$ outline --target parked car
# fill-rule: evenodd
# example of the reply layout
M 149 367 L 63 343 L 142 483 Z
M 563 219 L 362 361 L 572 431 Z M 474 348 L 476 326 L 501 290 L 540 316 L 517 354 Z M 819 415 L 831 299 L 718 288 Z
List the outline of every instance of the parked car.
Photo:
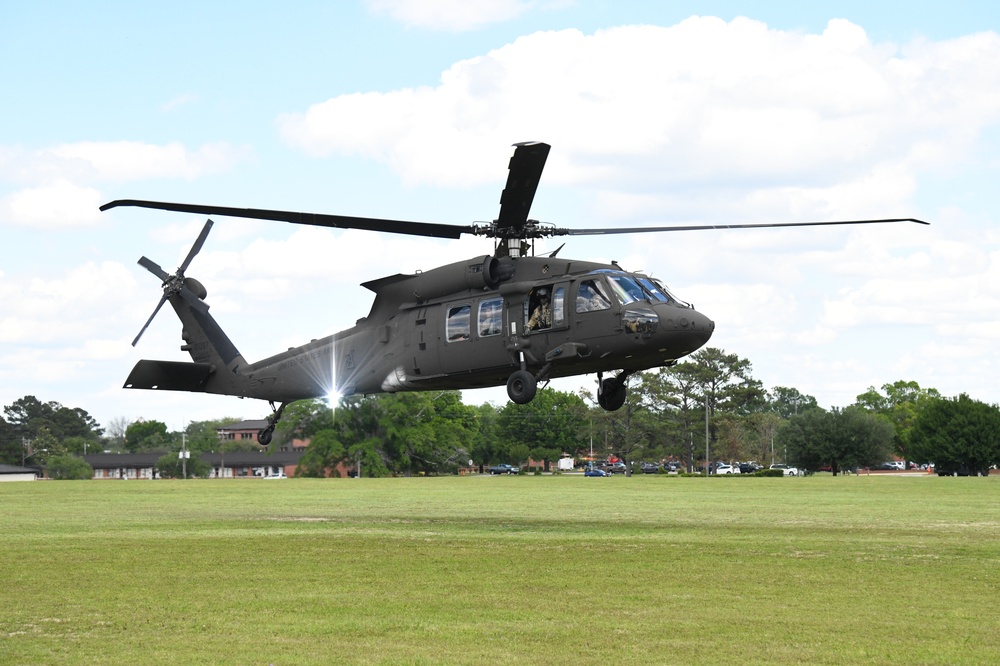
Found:
M 611 474 L 620 473 L 622 474 L 626 473 L 626 466 L 624 462 L 618 461 L 620 462 L 608 463 L 602 468 L 607 472 Z
M 768 468 L 773 469 L 779 469 L 783 470 L 783 476 L 799 476 L 800 474 L 799 470 L 795 467 L 790 466 L 786 464 L 773 464 Z
M 759 470 L 763 469 L 763 466 L 753 461 L 745 462 L 738 465 L 739 470 L 741 474 L 751 474 Z
M 657 463 L 642 463 L 641 468 L 643 473 L 648 474 L 654 474 L 660 471 L 660 467 Z
M 728 475 L 735 474 L 740 474 L 741 472 L 740 468 L 727 463 L 721 463 L 721 462 L 717 464 L 715 471 L 716 474 L 724 474 Z
M 512 475 L 516 475 L 520 471 L 518 467 L 507 464 L 501 464 L 490 467 L 488 470 L 491 475 L 505 474 Z
M 989 476 L 989 468 L 985 468 L 980 470 L 972 469 L 965 465 L 953 466 L 942 466 L 935 468 L 935 472 L 939 476 Z
M 611 475 L 602 469 L 593 467 L 588 467 L 584 473 L 585 476 L 594 477 L 606 477 Z

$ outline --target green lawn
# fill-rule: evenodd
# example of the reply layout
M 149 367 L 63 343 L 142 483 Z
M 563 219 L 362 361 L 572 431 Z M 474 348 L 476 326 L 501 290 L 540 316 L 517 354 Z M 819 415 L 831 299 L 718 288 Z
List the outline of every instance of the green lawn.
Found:
M 710 664 L 735 663 L 1000 664 L 1000 479 L 920 477 L 688 478 L 653 476 L 594 478 L 559 476 L 312 480 L 87 481 L 0 484 L 0 560 L 5 571 L 0 612 L 0 664 L 335 664 Z

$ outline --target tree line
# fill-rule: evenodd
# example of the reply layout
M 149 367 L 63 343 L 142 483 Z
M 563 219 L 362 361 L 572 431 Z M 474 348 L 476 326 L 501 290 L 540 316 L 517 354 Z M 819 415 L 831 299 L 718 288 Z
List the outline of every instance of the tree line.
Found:
M 814 398 L 788 386 L 767 389 L 752 375 L 751 361 L 709 346 L 681 363 L 632 376 L 624 407 L 611 413 L 599 408 L 593 394 L 543 390 L 527 405 L 465 405 L 458 391 L 386 394 L 347 397 L 332 406 L 321 400 L 299 401 L 286 408 L 272 447 L 295 436 L 311 441 L 298 469 L 303 476 L 322 476 L 341 465 L 365 476 L 455 473 L 460 468 L 506 463 L 524 465 L 532 461 L 545 469 L 565 454 L 580 458 L 606 459 L 613 456 L 629 462 L 675 459 L 692 471 L 707 457 L 712 460 L 784 462 L 813 470 L 828 469 L 835 474 L 847 469 L 877 465 L 893 457 L 958 470 L 984 471 L 1000 461 L 1000 408 L 962 396 L 946 398 L 909 380 L 866 389 L 851 406 L 822 409 Z M 236 442 L 220 443 L 215 428 L 241 419 L 192 422 L 183 433 L 170 432 L 162 422 L 114 420 L 105 431 L 84 411 L 27 396 L 5 408 L 0 424 L 0 461 L 10 464 L 30 463 L 44 466 L 54 458 L 76 457 L 91 447 L 121 451 L 178 450 L 182 435 L 192 453 L 253 446 Z

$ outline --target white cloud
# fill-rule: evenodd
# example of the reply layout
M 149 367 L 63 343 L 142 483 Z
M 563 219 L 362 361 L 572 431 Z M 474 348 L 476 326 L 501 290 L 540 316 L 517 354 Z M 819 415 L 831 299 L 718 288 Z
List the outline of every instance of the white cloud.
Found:
M 11 146 L 0 146 L 0 179 L 23 185 L 0 197 L 0 221 L 40 229 L 62 229 L 97 225 L 101 219 L 98 208 L 106 199 L 90 184 L 110 182 L 127 182 L 160 178 L 177 178 L 194 179 L 205 175 L 227 171 L 239 162 L 250 159 L 250 150 L 223 143 L 209 143 L 192 150 L 179 143 L 160 145 L 129 141 L 105 142 L 85 142 L 63 144 L 33 151 Z
M 59 159 L 69 166 L 77 166 L 84 175 L 97 180 L 120 182 L 168 177 L 193 179 L 206 174 L 226 171 L 239 161 L 246 158 L 247 151 L 224 143 L 206 144 L 193 151 L 178 142 L 161 145 L 129 141 L 111 142 L 81 142 L 56 146 L 43 152 Z
M 33 185 L 65 180 L 77 183 L 128 182 L 153 178 L 181 178 L 192 179 L 208 174 L 224 172 L 240 162 L 252 159 L 251 149 L 222 142 L 209 143 L 192 150 L 180 143 L 154 144 L 132 141 L 119 141 L 107 142 L 83 141 L 63 144 L 31 151 L 13 146 L 0 146 L 0 178 L 8 181 Z
M 756 21 L 693 17 L 672 27 L 622 26 L 586 35 L 576 30 L 534 33 L 479 57 L 459 62 L 443 73 L 438 86 L 342 95 L 279 118 L 279 130 L 289 143 L 313 155 L 356 154 L 386 162 L 408 182 L 447 185 L 494 182 L 512 141 L 542 139 L 555 145 L 546 180 L 597 184 L 601 190 L 640 195 L 659 210 L 674 190 L 683 189 L 689 211 L 702 195 L 719 216 L 735 212 L 718 204 L 722 190 L 743 217 L 792 213 L 827 219 L 864 210 L 897 210 L 914 194 L 917 171 L 967 159 L 983 126 L 1000 116 L 1000 37 L 990 32 L 939 43 L 922 42 L 902 47 L 873 43 L 859 26 L 833 19 L 821 35 L 781 32 Z
M 193 93 L 183 93 L 169 100 L 162 105 L 161 108 L 164 112 L 172 112 L 179 108 L 198 101 L 199 100 L 199 96 Z
M 368 7 L 374 14 L 385 15 L 408 26 L 442 31 L 457 32 L 476 29 L 492 23 L 506 21 L 517 17 L 538 3 L 521 0 L 367 0 Z
M 20 190 L 0 199 L 0 219 L 5 219 L 16 225 L 48 230 L 90 226 L 99 222 L 99 207 L 102 203 L 100 193 L 95 189 L 60 180 L 53 184 Z
M 32 346 L 46 346 L 54 343 L 76 345 L 78 341 L 106 336 L 109 328 L 128 320 L 130 314 L 126 306 L 135 295 L 135 279 L 130 269 L 116 262 L 88 262 L 57 277 L 39 277 L 18 279 L 0 278 L 0 294 L 3 298 L 4 307 L 0 319 L 0 342 Z

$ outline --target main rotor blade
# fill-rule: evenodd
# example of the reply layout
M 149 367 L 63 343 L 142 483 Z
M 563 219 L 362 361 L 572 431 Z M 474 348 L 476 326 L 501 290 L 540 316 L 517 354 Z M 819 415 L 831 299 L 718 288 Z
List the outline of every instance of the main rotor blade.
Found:
M 135 347 L 140 339 L 162 307 L 167 300 L 167 296 L 165 294 L 161 299 L 148 319 L 138 334 L 132 342 L 132 346 Z
M 475 226 L 417 222 L 383 219 L 245 208 L 241 208 L 127 199 L 112 201 L 100 207 L 101 212 L 118 206 L 133 206 L 178 212 L 238 217 L 269 220 L 342 229 L 357 229 L 420 236 L 454 239 L 460 238 L 462 234 L 473 234 L 477 230 Z
M 557 228 L 552 230 L 552 235 L 568 235 L 572 236 L 662 232 L 704 230 L 758 228 L 792 227 L 838 225 L 878 224 L 883 223 L 910 222 L 926 225 L 930 223 L 914 218 L 892 218 L 886 219 L 834 221 L 777 223 L 726 224 L 706 225 L 694 225 L 659 227 L 599 228 L 585 229 L 567 229 Z
M 178 273 L 182 275 L 196 255 L 200 252 L 214 223 L 209 218 L 203 228 L 184 261 L 178 269 Z
M 550 145 L 541 142 L 515 143 L 515 154 L 510 158 L 508 179 L 500 200 L 501 206 L 496 226 L 501 229 L 516 227 L 524 227 L 550 150 Z

